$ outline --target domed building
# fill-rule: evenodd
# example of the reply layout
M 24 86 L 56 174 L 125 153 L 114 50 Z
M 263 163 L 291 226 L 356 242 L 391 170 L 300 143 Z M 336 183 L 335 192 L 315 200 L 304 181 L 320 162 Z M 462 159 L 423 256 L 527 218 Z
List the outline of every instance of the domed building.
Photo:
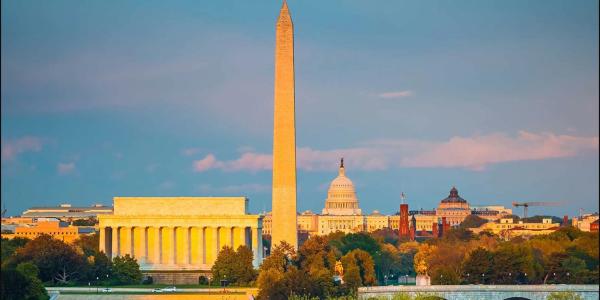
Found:
M 362 213 L 358 201 L 353 183 L 345 174 L 345 170 L 342 157 L 339 169 L 339 174 L 330 184 L 324 209 L 322 211 L 322 215 L 361 215 Z
M 449 196 L 441 200 L 436 212 L 437 217 L 445 217 L 447 222 L 451 226 L 456 226 L 460 224 L 467 216 L 471 214 L 471 208 L 466 200 L 459 196 L 457 188 L 453 186 L 450 191 Z

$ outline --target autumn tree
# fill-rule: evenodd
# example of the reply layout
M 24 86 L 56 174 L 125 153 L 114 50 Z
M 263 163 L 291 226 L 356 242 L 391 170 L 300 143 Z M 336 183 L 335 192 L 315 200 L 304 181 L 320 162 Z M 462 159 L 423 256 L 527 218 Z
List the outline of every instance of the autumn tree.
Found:
M 376 284 L 374 265 L 373 259 L 369 253 L 360 249 L 355 249 L 344 255 L 341 259 L 342 264 L 345 270 L 350 267 L 356 266 L 358 268 L 361 280 L 361 286 L 370 286 Z

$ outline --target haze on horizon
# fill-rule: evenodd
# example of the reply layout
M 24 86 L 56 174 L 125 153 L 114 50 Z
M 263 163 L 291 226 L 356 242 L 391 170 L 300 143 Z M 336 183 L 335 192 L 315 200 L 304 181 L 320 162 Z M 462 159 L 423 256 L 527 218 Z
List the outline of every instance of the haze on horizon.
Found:
M 586 212 L 598 211 L 599 188 L 598 147 L 599 106 L 598 69 L 598 1 L 382 1 L 375 4 L 358 1 L 290 1 L 289 5 L 295 28 L 296 120 L 298 175 L 298 210 L 322 211 L 328 184 L 336 175 L 340 156 L 345 158 L 347 176 L 353 180 L 363 212 L 396 213 L 403 191 L 412 210 L 436 206 L 454 184 L 471 205 L 509 205 L 513 201 L 567 201 L 563 207 L 531 208 L 529 214 L 576 215 L 581 207 Z M 273 109 L 273 59 L 275 24 L 281 1 L 160 2 L 2 1 L 2 36 L 1 75 L 2 203 L 13 216 L 29 207 L 70 203 L 74 205 L 111 204 L 114 196 L 248 195 L 252 212 L 270 210 Z

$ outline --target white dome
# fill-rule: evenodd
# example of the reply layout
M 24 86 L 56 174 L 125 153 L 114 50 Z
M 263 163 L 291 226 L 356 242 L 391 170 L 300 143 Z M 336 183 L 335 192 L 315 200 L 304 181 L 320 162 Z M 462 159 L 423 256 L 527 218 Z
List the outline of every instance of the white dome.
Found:
M 345 175 L 345 169 L 343 165 L 343 158 L 339 170 L 339 175 L 331 182 L 324 208 L 322 213 L 326 215 L 361 215 L 361 211 L 358 205 L 358 201 L 352 181 L 347 177 Z

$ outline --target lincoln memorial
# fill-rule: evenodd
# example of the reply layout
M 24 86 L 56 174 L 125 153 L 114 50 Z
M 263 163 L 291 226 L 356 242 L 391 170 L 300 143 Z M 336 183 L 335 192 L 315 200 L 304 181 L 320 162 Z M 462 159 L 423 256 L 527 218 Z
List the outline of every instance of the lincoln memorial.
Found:
M 200 275 L 210 277 L 210 270 L 221 248 L 227 245 L 236 249 L 242 244 L 253 250 L 255 268 L 262 262 L 262 216 L 247 214 L 248 199 L 244 197 L 114 197 L 114 214 L 99 216 L 100 242 L 100 250 L 104 252 L 111 258 L 128 254 L 136 258 L 143 273 L 152 277 L 155 283 L 168 283 L 189 284 L 198 283 Z

